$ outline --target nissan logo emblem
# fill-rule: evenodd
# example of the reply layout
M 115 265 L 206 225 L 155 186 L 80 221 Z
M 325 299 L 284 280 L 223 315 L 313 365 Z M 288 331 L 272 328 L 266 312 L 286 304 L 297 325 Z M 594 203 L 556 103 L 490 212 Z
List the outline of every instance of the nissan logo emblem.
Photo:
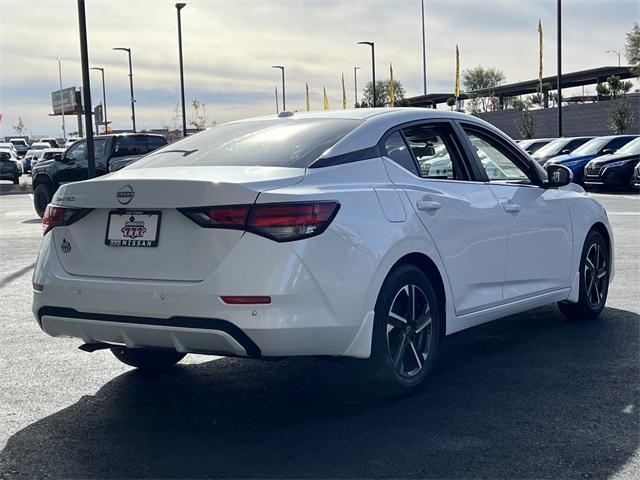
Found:
M 116 193 L 116 198 L 122 205 L 126 205 L 130 203 L 135 195 L 135 193 L 131 185 L 125 185 L 118 189 Z

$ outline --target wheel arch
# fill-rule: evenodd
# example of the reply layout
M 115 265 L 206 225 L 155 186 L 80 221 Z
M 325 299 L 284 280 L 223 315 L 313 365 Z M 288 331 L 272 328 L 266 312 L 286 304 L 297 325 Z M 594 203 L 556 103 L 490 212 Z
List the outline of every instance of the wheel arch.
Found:
M 601 221 L 596 221 L 590 228 L 587 233 L 587 236 L 590 231 L 596 231 L 602 235 L 606 243 L 609 255 L 609 259 L 610 271 L 609 278 L 611 282 L 613 280 L 614 268 L 614 255 L 613 240 L 610 228 Z
M 53 180 L 48 174 L 44 173 L 45 174 L 40 174 L 35 177 L 32 181 L 32 187 L 34 191 L 36 187 L 42 184 L 47 184 L 55 190 L 56 186 Z

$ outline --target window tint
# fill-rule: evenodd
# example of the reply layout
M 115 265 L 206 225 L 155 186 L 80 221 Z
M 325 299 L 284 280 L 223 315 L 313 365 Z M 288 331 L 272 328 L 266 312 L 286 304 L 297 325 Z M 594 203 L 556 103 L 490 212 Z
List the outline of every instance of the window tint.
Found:
M 417 168 L 412 155 L 409 151 L 400 132 L 396 131 L 387 138 L 385 142 L 385 146 L 386 156 L 415 175 L 418 175 Z
M 572 151 L 574 150 L 585 143 L 591 139 L 587 138 L 582 138 L 580 139 L 575 139 L 570 141 L 566 146 L 566 148 L 571 150 Z
M 212 166 L 223 165 L 246 166 L 269 166 L 307 168 L 326 151 L 359 125 L 361 120 L 345 119 L 307 118 L 300 119 L 290 118 L 248 121 L 228 124 L 213 127 L 208 130 L 186 138 L 153 152 L 148 156 L 133 164 L 130 168 L 142 168 L 176 166 Z M 189 155 L 184 155 L 185 150 Z
M 120 137 L 116 137 L 113 155 L 113 157 L 121 156 L 140 155 L 144 154 L 148 152 L 148 148 L 146 136 L 122 136 Z
M 458 172 L 456 162 L 454 162 L 455 154 L 451 144 L 447 139 L 448 135 L 448 131 L 445 127 L 437 126 L 419 126 L 405 129 L 404 133 L 410 148 L 418 163 L 420 176 L 425 178 L 456 179 L 464 179 L 460 172 Z
M 94 154 L 96 159 L 104 156 L 106 152 L 107 140 L 105 139 L 96 139 L 94 142 Z
M 163 137 L 155 136 L 149 136 L 148 138 L 147 136 L 148 147 L 148 151 L 151 151 L 161 147 L 167 144 L 167 140 Z
M 487 137 L 482 137 L 472 132 L 468 132 L 468 137 L 475 150 L 482 167 L 486 173 L 489 181 L 494 182 L 525 183 L 531 183 L 527 176 L 515 163 L 507 154 L 503 153 L 503 149 L 498 142 Z
M 632 139 L 633 141 L 633 137 L 619 137 L 614 139 L 604 147 L 607 149 L 609 149 L 615 152 L 617 150 L 624 145 L 628 144 Z
M 11 159 L 11 155 L 3 152 L 1 153 L 0 154 L 0 160 L 5 161 L 7 161 Z

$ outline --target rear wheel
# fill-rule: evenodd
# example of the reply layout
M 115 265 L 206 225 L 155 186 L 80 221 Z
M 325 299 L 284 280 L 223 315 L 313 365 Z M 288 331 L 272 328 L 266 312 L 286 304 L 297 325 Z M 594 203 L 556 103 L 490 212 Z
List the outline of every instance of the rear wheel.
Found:
M 439 301 L 428 277 L 423 271 L 412 265 L 403 265 L 393 270 L 384 283 L 376 304 L 373 337 L 373 349 L 370 364 L 374 378 L 384 393 L 391 394 L 407 393 L 419 385 L 426 377 L 434 365 L 439 348 L 441 322 Z
M 42 218 L 46 209 L 47 205 L 51 202 L 53 194 L 53 189 L 49 185 L 43 184 L 38 184 L 34 191 L 34 205 L 37 215 Z
M 577 303 L 561 302 L 558 305 L 563 314 L 572 319 L 592 319 L 597 317 L 603 310 L 607 299 L 610 267 L 609 262 L 609 250 L 605 240 L 600 232 L 593 230 L 587 235 L 583 249 L 580 265 L 579 298 Z
M 19 183 L 19 177 L 20 179 L 19 175 L 16 175 L 13 180 L 13 184 L 16 185 L 20 184 Z
M 177 352 L 173 350 L 163 349 L 148 349 L 138 348 L 114 347 L 110 350 L 116 358 L 127 365 L 135 367 L 141 370 L 156 372 L 160 372 L 166 370 L 180 361 L 186 354 Z

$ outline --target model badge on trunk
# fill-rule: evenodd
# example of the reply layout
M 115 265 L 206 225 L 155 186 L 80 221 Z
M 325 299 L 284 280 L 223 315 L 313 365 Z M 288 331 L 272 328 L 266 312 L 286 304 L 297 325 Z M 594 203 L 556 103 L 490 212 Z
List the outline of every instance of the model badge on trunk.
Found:
M 61 248 L 64 253 L 69 253 L 71 249 L 71 245 L 70 242 L 67 241 L 64 237 L 61 246 Z

